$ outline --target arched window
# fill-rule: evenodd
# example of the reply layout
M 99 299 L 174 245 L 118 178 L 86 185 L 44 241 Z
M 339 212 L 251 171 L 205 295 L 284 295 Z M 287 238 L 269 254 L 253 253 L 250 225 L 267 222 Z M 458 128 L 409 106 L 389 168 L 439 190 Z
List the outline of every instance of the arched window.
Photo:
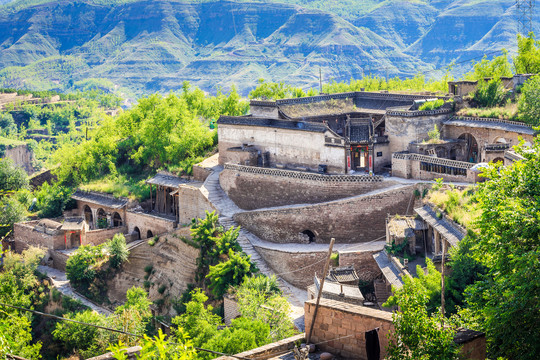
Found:
M 114 211 L 112 219 L 113 223 L 113 227 L 119 227 L 123 225 L 123 222 L 121 217 L 119 213 Z
M 147 238 L 152 238 L 153 236 L 153 234 L 151 230 L 148 230 L 147 233 Z
M 141 235 L 140 230 L 138 227 L 135 227 L 133 231 L 135 239 L 133 240 L 139 240 L 141 239 Z
M 309 243 L 311 243 L 315 242 L 315 235 L 312 231 L 308 230 L 305 230 L 301 233 L 307 236 L 308 238 Z
M 94 220 L 93 215 L 91 209 L 88 205 L 85 205 L 83 209 L 83 212 L 84 218 L 87 224 L 89 225 L 90 229 L 94 229 L 95 223 L 94 225 Z
M 106 213 L 105 212 L 103 209 L 99 208 L 97 211 L 97 228 L 100 229 L 104 229 L 108 227 L 109 226 Z

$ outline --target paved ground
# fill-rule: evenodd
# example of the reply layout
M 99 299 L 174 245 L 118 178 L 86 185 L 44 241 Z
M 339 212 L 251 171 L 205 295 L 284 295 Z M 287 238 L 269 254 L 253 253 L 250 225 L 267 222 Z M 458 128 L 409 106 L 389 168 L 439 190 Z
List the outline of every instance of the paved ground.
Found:
M 65 273 L 59 270 L 46 266 L 39 265 L 37 270 L 44 274 L 45 274 L 52 279 L 53 287 L 60 291 L 64 295 L 80 301 L 87 306 L 98 313 L 106 315 L 110 315 L 111 311 L 92 302 L 83 296 L 74 291 L 70 284 L 69 280 L 67 278 Z

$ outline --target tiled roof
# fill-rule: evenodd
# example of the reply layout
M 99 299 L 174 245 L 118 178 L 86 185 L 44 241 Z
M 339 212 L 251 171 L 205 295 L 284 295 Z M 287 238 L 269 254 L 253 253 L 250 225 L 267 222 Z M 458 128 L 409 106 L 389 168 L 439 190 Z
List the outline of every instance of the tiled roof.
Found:
M 85 220 L 81 217 L 72 217 L 70 218 L 66 218 L 63 223 L 61 229 L 61 230 L 72 231 L 78 231 L 83 229 L 85 222 Z
M 378 253 L 374 254 L 373 257 L 388 283 L 400 289 L 403 285 L 403 281 L 402 281 L 400 272 L 393 264 L 386 254 L 385 250 L 383 250 Z
M 507 131 L 524 134 L 533 135 L 537 132 L 529 126 L 525 124 L 521 125 L 514 122 L 498 121 L 495 119 L 490 119 L 494 121 L 486 121 L 486 119 L 476 119 L 478 120 L 470 119 L 458 118 L 442 122 L 445 125 L 462 126 L 466 127 L 477 128 L 482 128 L 500 130 Z
M 403 238 L 407 236 L 410 231 L 422 230 L 427 229 L 423 221 L 409 217 L 400 218 L 392 217 L 388 223 L 388 228 L 389 234 L 395 236 L 399 238 Z
M 353 266 L 349 266 L 345 267 L 341 267 L 335 268 L 330 269 L 328 277 L 329 278 L 333 281 L 340 283 L 343 282 L 349 282 L 356 281 L 360 280 Z
M 445 218 L 439 219 L 436 214 L 430 206 L 426 205 L 423 207 L 414 209 L 417 214 L 425 221 L 441 234 L 444 239 L 449 242 L 451 246 L 455 246 L 464 238 L 464 234 L 455 227 L 447 220 Z
M 147 184 L 151 184 L 158 185 L 166 187 L 175 188 L 177 188 L 182 184 L 188 183 L 188 180 L 184 179 L 181 178 L 172 174 L 161 172 L 157 174 L 152 178 L 146 181 Z
M 252 126 L 276 128 L 295 130 L 303 131 L 318 132 L 325 133 L 329 128 L 325 125 L 316 123 L 291 120 L 282 120 L 248 116 L 236 117 L 230 116 L 221 116 L 217 123 L 219 124 Z
M 80 190 L 78 190 L 72 195 L 72 199 L 76 200 L 83 201 L 107 207 L 116 209 L 121 208 L 127 205 L 129 199 L 123 198 L 116 198 L 108 194 L 96 192 L 87 192 Z

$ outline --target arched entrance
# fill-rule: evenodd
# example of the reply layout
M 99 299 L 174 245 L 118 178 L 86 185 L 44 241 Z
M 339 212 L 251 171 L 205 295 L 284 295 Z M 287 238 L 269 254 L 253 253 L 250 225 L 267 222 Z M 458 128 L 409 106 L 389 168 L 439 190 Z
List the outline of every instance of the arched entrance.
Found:
M 97 211 L 97 228 L 99 229 L 103 229 L 108 227 L 108 223 L 107 216 L 104 210 L 100 208 Z
M 138 227 L 135 227 L 133 230 L 134 235 L 135 233 L 135 239 L 133 240 L 139 240 L 141 239 L 141 235 L 140 230 Z
M 315 234 L 310 230 L 305 230 L 301 233 L 307 236 L 308 238 L 309 243 L 311 243 L 315 242 Z
M 494 141 L 494 143 L 502 144 L 506 144 L 507 142 L 505 138 L 501 137 L 497 137 Z
M 148 230 L 147 233 L 147 238 L 152 238 L 153 236 L 153 234 L 151 230 Z
M 466 155 L 465 157 L 467 162 L 476 163 L 478 162 L 478 144 L 475 138 L 470 133 L 466 133 L 459 136 L 459 140 L 460 139 L 466 140 L 466 149 L 465 153 Z
M 115 212 L 114 212 L 112 217 L 113 227 L 119 227 L 123 225 L 123 222 L 121 217 L 119 213 Z
M 94 222 L 93 215 L 91 209 L 88 205 L 85 205 L 83 209 L 84 217 L 85 220 L 88 225 L 89 225 L 90 229 L 94 229 Z
M 492 160 L 493 163 L 502 162 L 500 163 L 504 164 L 504 159 L 502 157 L 498 157 Z

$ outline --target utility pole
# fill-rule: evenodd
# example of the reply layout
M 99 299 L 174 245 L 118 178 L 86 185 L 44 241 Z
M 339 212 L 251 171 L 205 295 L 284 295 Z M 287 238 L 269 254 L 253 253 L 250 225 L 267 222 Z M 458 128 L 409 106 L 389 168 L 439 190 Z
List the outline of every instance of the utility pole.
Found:
M 535 0 L 516 0 L 515 5 L 516 6 L 517 18 L 518 33 L 524 36 L 528 36 L 529 32 L 533 32 L 533 11 L 535 4 Z
M 443 239 L 442 244 L 442 250 L 441 271 L 441 309 L 442 321 L 442 325 L 444 325 L 445 307 L 445 278 L 444 280 L 445 273 L 445 269 L 446 245 L 446 240 Z
M 320 299 L 321 297 L 324 284 L 327 274 L 332 253 L 332 251 L 335 240 L 334 238 L 331 238 L 331 240 L 327 257 L 323 273 L 323 277 L 322 277 L 318 294 L 314 311 L 312 322 L 311 321 L 309 332 L 307 333 L 306 344 L 307 345 L 309 345 L 317 315 Z

